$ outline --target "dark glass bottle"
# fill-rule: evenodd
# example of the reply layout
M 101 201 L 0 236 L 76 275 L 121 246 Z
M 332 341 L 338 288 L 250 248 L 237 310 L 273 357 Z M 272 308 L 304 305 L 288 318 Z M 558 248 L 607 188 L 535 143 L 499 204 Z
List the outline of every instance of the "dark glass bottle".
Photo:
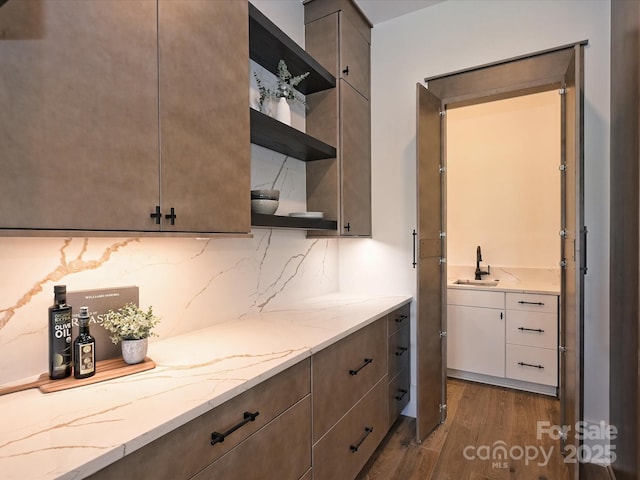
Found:
M 66 285 L 56 285 L 54 288 L 54 304 L 48 310 L 49 344 L 49 377 L 53 380 L 66 378 L 71 375 L 72 353 L 71 330 L 72 307 L 66 304 Z
M 74 377 L 79 379 L 89 377 L 95 375 L 95 338 L 90 334 L 89 327 L 89 322 L 88 307 L 80 307 L 80 312 L 78 320 L 79 324 L 79 333 L 74 342 Z

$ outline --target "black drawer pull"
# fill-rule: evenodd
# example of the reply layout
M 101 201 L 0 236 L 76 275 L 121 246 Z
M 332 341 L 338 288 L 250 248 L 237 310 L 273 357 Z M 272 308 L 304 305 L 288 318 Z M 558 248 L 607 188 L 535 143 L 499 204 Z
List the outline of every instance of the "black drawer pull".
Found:
M 544 303 L 542 302 L 534 302 L 522 301 L 518 301 L 519 304 L 534 305 L 544 306 Z
M 518 365 L 523 366 L 536 368 L 540 369 L 544 369 L 544 366 L 540 365 L 529 364 L 524 362 L 518 362 Z
M 160 206 L 158 204 L 155 208 L 155 212 L 150 214 L 150 218 L 151 218 L 155 219 L 155 223 L 158 224 L 160 224 L 162 215 L 161 212 Z
M 528 331 L 544 333 L 544 329 L 535 329 L 523 327 L 518 327 L 519 330 L 524 331 Z
M 259 414 L 259 412 L 252 413 L 248 412 L 244 412 L 243 416 L 243 420 L 236 425 L 232 427 L 224 433 L 214 432 L 211 435 L 211 445 L 215 445 L 216 443 L 220 443 L 224 442 L 225 438 L 249 422 L 253 422 Z
M 170 214 L 165 215 L 166 220 L 170 220 L 170 224 L 172 225 L 175 225 L 175 220 L 177 216 L 175 213 L 175 211 L 174 207 L 171 207 L 170 212 Z
M 395 353 L 396 356 L 402 356 L 406 351 L 407 353 L 408 349 L 407 347 L 397 347 L 396 346 L 397 350 Z
M 352 453 L 356 453 L 361 445 L 365 441 L 369 434 L 373 432 L 373 427 L 365 427 L 365 432 L 363 436 L 360 440 L 356 445 L 350 445 L 350 450 Z
M 365 358 L 364 361 L 363 365 L 362 365 L 358 368 L 354 370 L 352 369 L 349 370 L 349 374 L 353 376 L 357 375 L 359 372 L 361 370 L 366 366 L 373 362 L 373 359 L 371 358 Z
M 407 320 L 408 316 L 404 314 L 395 318 L 395 322 L 400 323 L 402 323 L 406 318 Z
M 395 398 L 397 401 L 401 401 L 405 396 L 408 392 L 408 390 L 406 389 L 398 389 L 398 391 L 400 394 L 401 395 L 396 395 Z

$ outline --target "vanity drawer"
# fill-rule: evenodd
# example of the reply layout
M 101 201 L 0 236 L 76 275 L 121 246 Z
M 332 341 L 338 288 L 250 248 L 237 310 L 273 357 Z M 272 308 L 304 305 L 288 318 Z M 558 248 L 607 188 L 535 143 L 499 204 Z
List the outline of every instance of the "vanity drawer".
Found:
M 313 441 L 317 441 L 361 398 L 387 373 L 387 318 L 384 317 L 317 353 L 312 356 L 313 396 Z
M 410 370 L 407 368 L 398 373 L 389 383 L 389 396 L 388 400 L 389 412 L 389 428 L 393 425 L 400 415 L 403 410 L 409 402 L 410 398 Z
M 447 288 L 447 305 L 455 305 L 477 307 L 489 308 L 504 309 L 505 305 L 505 296 L 504 292 L 492 292 L 481 290 Z
M 506 333 L 506 343 L 552 349 L 556 349 L 558 345 L 558 327 L 557 314 L 553 313 L 532 312 L 524 311 L 511 310 L 507 312 Z
M 506 298 L 506 308 L 509 310 L 518 310 L 536 312 L 554 313 L 557 314 L 558 310 L 558 296 L 554 295 L 519 293 L 507 293 Z
M 523 381 L 553 386 L 558 386 L 557 349 L 553 350 L 540 348 L 507 344 L 506 347 L 506 377 Z
M 396 331 L 409 325 L 410 319 L 410 303 L 407 304 L 390 313 L 388 316 L 388 333 L 390 337 Z
M 388 390 L 388 383 L 386 375 L 313 447 L 313 480 L 353 479 L 366 463 L 384 437 L 388 429 L 388 417 L 386 397 Z
M 408 326 L 395 332 L 388 340 L 388 372 L 389 378 L 393 378 L 401 369 L 408 369 L 409 364 L 410 331 Z

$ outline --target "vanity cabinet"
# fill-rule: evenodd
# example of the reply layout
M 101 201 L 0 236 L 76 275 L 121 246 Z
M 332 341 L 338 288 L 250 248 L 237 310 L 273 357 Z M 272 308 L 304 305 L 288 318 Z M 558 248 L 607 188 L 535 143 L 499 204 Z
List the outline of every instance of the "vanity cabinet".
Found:
M 33 2 L 10 2 L 3 6 L 0 25 L 5 41 L 0 43 L 3 68 L 0 72 L 0 107 L 4 113 L 0 122 L 1 162 L 4 168 L 0 179 L 0 227 L 4 234 L 55 231 L 160 232 L 164 231 L 245 233 L 250 230 L 250 169 L 248 94 L 248 64 L 237 59 L 245 58 L 248 44 L 247 3 L 232 0 L 176 2 L 169 0 L 133 0 L 126 2 L 61 0 L 39 3 L 34 15 Z
M 305 43 L 308 51 L 333 74 L 339 78 L 336 90 L 307 95 L 307 103 L 311 106 L 306 119 L 307 131 L 321 140 L 338 145 L 338 157 L 307 164 L 307 205 L 310 210 L 329 212 L 338 218 L 338 236 L 371 236 L 371 179 L 370 78 L 370 62 L 371 24 L 351 0 L 306 0 L 305 5 Z M 313 235 L 323 235 L 327 233 L 320 232 Z
M 91 476 L 92 480 L 119 480 L 125 478 L 143 478 L 200 479 L 227 478 L 288 480 L 299 480 L 311 467 L 311 440 L 310 361 L 307 359 L 165 435 Z M 212 444 L 214 433 L 225 434 L 240 424 L 238 429 L 225 436 L 223 441 Z M 247 419 L 247 415 L 255 415 L 254 420 Z

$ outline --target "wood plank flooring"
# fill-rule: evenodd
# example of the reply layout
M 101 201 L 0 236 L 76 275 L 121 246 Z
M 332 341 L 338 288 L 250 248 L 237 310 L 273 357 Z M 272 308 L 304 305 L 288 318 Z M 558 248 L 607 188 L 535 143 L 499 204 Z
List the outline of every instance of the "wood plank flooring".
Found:
M 448 379 L 447 401 L 448 413 L 446 422 L 438 427 L 421 445 L 415 441 L 415 418 L 403 417 L 396 423 L 357 478 L 358 480 L 570 480 L 569 471 L 561 456 L 559 442 L 546 435 L 537 438 L 537 421 L 548 421 L 552 425 L 559 425 L 559 401 L 551 397 L 454 379 Z

